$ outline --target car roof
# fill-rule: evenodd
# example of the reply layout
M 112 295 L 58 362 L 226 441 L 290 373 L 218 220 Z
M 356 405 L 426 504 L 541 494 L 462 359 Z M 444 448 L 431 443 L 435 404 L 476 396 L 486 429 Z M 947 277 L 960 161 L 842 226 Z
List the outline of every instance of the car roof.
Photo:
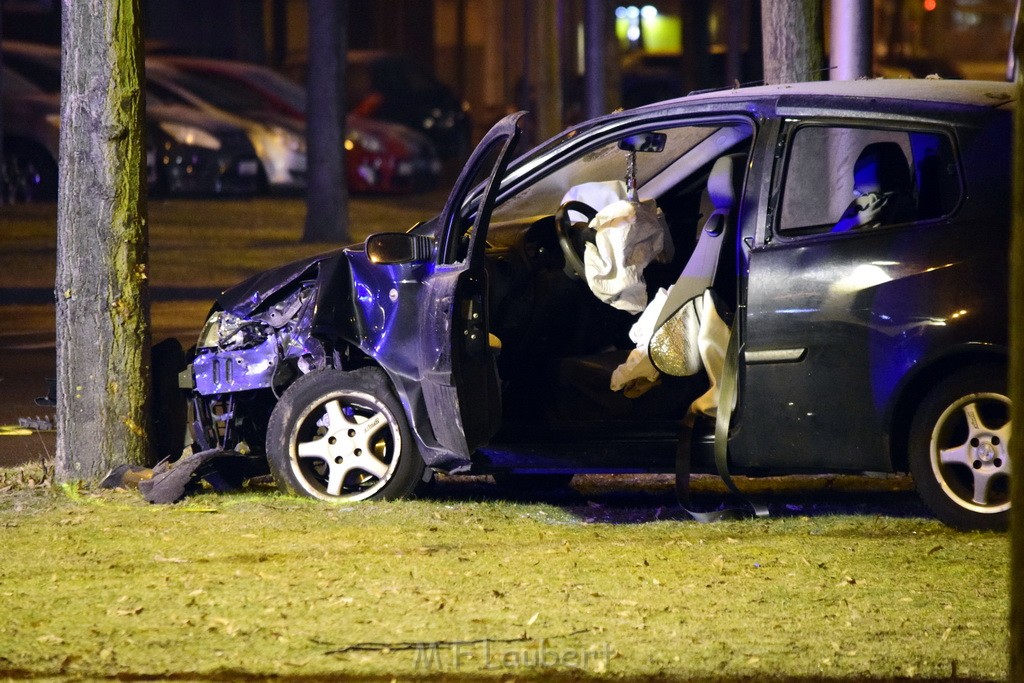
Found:
M 885 79 L 879 78 L 848 81 L 820 81 L 749 87 L 695 93 L 669 102 L 689 103 L 724 100 L 728 101 L 775 100 L 780 107 L 792 102 L 806 102 L 809 98 L 824 103 L 835 98 L 834 104 L 841 107 L 843 99 L 878 100 L 896 102 L 918 102 L 932 106 L 940 102 L 956 106 L 973 106 L 992 109 L 1015 101 L 1014 85 L 1008 82 L 953 80 L 935 78 L 917 79 Z M 643 109 L 656 105 L 646 105 Z

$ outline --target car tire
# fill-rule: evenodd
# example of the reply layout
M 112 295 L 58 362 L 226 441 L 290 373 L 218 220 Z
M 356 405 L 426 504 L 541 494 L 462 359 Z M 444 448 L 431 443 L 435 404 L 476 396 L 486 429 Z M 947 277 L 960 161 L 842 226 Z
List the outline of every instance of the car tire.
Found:
M 174 462 L 181 457 L 185 447 L 188 428 L 188 396 L 179 386 L 179 374 L 187 365 L 184 351 L 176 338 L 168 338 L 153 346 L 151 350 L 151 417 L 152 421 L 151 444 L 155 457 L 154 463 L 168 457 Z
M 946 524 L 962 530 L 988 529 L 1002 530 L 1007 528 L 1010 504 L 1009 482 L 1010 464 L 1008 447 L 1010 431 L 1010 403 L 1006 387 L 1005 367 L 994 363 L 967 367 L 946 377 L 928 394 L 914 417 L 910 434 L 909 464 L 918 492 L 928 507 Z
M 276 483 L 282 491 L 331 502 L 350 502 L 373 499 L 393 499 L 409 496 L 423 479 L 425 465 L 414 444 L 404 411 L 385 373 L 377 368 L 363 368 L 352 371 L 327 369 L 305 375 L 294 382 L 283 394 L 271 414 L 267 429 L 267 459 Z

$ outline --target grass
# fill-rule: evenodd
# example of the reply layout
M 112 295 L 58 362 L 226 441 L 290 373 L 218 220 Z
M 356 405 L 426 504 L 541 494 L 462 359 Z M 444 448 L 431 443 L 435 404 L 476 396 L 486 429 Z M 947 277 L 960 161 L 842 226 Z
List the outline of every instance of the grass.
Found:
M 0 677 L 37 678 L 364 680 L 590 680 L 775 680 L 1006 679 L 1008 555 L 1005 534 L 959 534 L 930 519 L 869 515 L 818 515 L 812 503 L 775 519 L 704 525 L 668 519 L 670 482 L 584 478 L 573 495 L 545 500 L 498 500 L 484 483 L 445 480 L 429 499 L 331 507 L 256 487 L 230 495 L 203 494 L 176 506 L 147 506 L 135 492 L 53 491 L 40 483 L 41 471 L 0 470 L 0 515 L 4 553 L 0 569 Z M 812 501 L 826 502 L 836 479 L 806 480 Z

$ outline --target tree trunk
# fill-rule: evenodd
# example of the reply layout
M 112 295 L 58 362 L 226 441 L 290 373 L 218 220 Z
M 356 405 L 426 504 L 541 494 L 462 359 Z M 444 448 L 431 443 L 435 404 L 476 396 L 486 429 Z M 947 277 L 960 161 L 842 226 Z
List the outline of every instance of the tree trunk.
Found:
M 606 91 L 604 66 L 606 59 L 606 30 L 605 13 L 608 8 L 605 0 L 585 0 L 584 7 L 584 60 L 585 64 L 584 81 L 585 115 L 586 119 L 595 118 L 606 112 Z
M 144 131 L 144 72 L 139 0 L 94 0 L 65 3 L 62 25 L 63 46 L 56 291 L 57 374 L 58 378 L 56 475 L 59 482 L 99 479 L 114 463 L 144 463 L 148 455 L 147 412 L 150 337 L 148 307 Z
M 7 202 L 8 187 L 7 183 L 6 160 L 4 153 L 3 135 L 4 137 L 3 114 L 4 71 L 2 44 L 3 39 L 2 4 L 2 0 L 0 0 L 0 206 Z
M 560 32 L 558 22 L 558 2 L 552 0 L 535 4 L 530 15 L 532 25 L 526 25 L 533 36 L 531 62 L 532 82 L 535 87 L 534 96 L 536 109 L 535 118 L 537 125 L 537 138 L 534 142 L 540 142 L 560 132 L 563 128 L 563 102 L 560 64 L 561 58 Z
M 682 4 L 683 16 L 683 41 L 684 63 L 682 71 L 684 93 L 722 85 L 723 84 L 714 82 L 709 66 L 709 44 L 708 17 L 711 5 L 710 0 L 688 0 Z
M 308 182 L 307 189 L 307 209 L 303 242 L 349 241 L 348 222 L 348 196 L 344 167 L 345 117 L 344 94 L 347 36 L 348 3 L 344 0 L 309 0 L 309 63 L 307 113 Z
M 1018 74 L 1016 78 L 1016 94 L 1018 103 L 1014 111 L 1013 219 L 1010 258 L 1010 397 L 1014 408 L 1010 442 L 1012 514 L 1011 513 L 1010 630 L 1009 648 L 1010 681 L 1024 681 L 1024 583 L 1021 579 L 1024 573 L 1024 467 L 1024 420 L 1020 416 L 1020 409 L 1024 404 L 1024 107 L 1018 105 L 1024 92 L 1024 79 Z M 1024 63 L 1024 23 L 1018 15 L 1013 48 L 1018 64 Z
M 823 17 L 821 0 L 763 0 L 761 9 L 764 70 L 765 84 L 773 84 L 820 80 L 823 60 Z

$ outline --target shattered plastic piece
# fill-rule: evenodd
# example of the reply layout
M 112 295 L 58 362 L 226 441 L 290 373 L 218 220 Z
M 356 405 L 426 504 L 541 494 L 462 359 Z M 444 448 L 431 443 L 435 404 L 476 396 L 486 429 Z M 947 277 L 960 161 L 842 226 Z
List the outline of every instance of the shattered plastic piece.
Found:
M 212 470 L 206 466 L 219 457 L 234 455 L 219 449 L 211 449 L 187 456 L 173 463 L 164 460 L 155 467 L 151 478 L 139 482 L 138 488 L 146 500 L 151 503 L 168 504 L 175 503 L 196 487 L 205 474 Z
M 153 470 L 139 465 L 122 464 L 112 469 L 100 483 L 99 487 L 109 489 L 125 488 L 138 489 L 141 481 L 151 479 L 153 475 Z
M 239 489 L 245 479 L 253 473 L 252 460 L 232 450 L 210 449 L 184 456 L 175 462 L 161 461 L 152 471 L 152 477 L 138 482 L 138 488 L 148 502 L 164 504 L 174 503 L 197 490 L 204 479 L 215 491 L 222 492 Z

